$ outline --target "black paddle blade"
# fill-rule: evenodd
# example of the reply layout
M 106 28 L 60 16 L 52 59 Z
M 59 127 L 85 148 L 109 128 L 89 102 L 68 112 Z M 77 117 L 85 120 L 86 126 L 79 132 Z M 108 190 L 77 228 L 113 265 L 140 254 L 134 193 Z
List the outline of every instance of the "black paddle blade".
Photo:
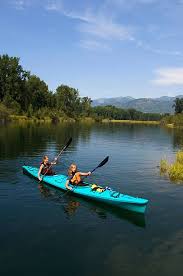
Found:
M 72 138 L 70 138 L 65 146 L 64 145 L 63 152 L 66 148 L 67 150 L 67 147 L 71 144 L 72 140 Z
M 109 160 L 109 156 L 107 156 L 96 168 L 91 171 L 92 174 L 96 169 L 101 167 L 105 165 L 108 161 Z
M 97 167 L 97 168 L 101 167 L 107 163 L 109 159 L 109 156 L 107 156 Z

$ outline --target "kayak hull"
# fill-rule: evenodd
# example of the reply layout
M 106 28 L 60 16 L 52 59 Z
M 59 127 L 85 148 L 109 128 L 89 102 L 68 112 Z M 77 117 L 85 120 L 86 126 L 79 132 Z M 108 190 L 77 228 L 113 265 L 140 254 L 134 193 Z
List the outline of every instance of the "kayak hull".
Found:
M 117 193 L 111 190 L 105 190 L 104 192 L 100 193 L 96 191 L 92 191 L 90 186 L 86 186 L 73 186 L 73 191 L 71 191 L 71 193 L 76 195 L 100 202 L 104 203 L 117 207 L 131 211 L 140 213 L 144 213 L 146 209 L 148 202 L 148 200 L 143 198 L 133 197 L 128 195 Z M 55 187 L 66 191 L 67 190 L 65 186 L 66 181 L 68 176 L 59 174 L 58 175 L 50 176 L 44 176 L 43 181 L 46 183 Z M 27 174 L 37 179 L 38 179 L 38 168 L 29 166 L 23 166 L 23 171 Z

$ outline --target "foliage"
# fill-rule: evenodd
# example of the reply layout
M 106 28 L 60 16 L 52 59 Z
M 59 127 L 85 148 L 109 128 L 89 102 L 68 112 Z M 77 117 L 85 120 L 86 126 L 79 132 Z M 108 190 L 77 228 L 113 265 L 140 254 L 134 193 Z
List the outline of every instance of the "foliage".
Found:
M 4 55 L 0 56 L 0 101 L 2 101 L 6 95 L 10 97 L 20 105 L 23 110 L 26 110 L 27 106 L 27 98 L 26 89 L 25 89 L 27 78 L 28 80 L 29 72 L 24 70 L 23 70 L 22 66 L 19 63 L 19 58 L 15 57 L 10 57 L 8 55 Z
M 118 120 L 156 121 L 161 119 L 163 115 L 150 113 L 143 113 L 131 108 L 127 110 L 111 106 L 99 106 L 92 108 L 91 106 L 92 100 L 88 97 L 80 97 L 78 90 L 63 84 L 58 86 L 55 92 L 50 91 L 46 83 L 37 76 L 32 74 L 24 69 L 20 63 L 20 59 L 16 57 L 10 57 L 7 55 L 0 55 L 0 99 L 6 107 L 12 110 L 12 114 L 17 115 L 24 115 L 30 118 L 36 117 L 40 119 L 48 118 L 54 119 L 55 122 L 61 117 L 64 119 L 72 118 L 76 120 L 83 118 L 90 117 L 99 122 L 103 119 Z
M 64 113 L 69 117 L 73 117 L 78 116 L 81 112 L 81 105 L 80 101 L 79 94 L 78 90 L 75 89 L 65 85 L 60 85 L 56 90 L 56 99 L 57 109 L 59 110 L 63 110 Z
M 33 115 L 33 108 L 32 104 L 30 104 L 27 111 L 27 115 L 28 117 L 32 117 Z
M 171 165 L 168 173 L 169 175 L 170 180 L 173 181 L 177 182 L 179 181 L 183 181 L 183 164 L 179 163 L 175 163 Z
M 183 181 L 183 151 L 178 151 L 176 154 L 175 162 L 169 165 L 166 159 L 162 159 L 160 162 L 160 172 L 165 174 L 167 173 L 171 181 L 176 181 L 174 182 Z
M 118 108 L 114 106 L 108 105 L 110 106 L 99 106 L 92 108 L 93 115 L 99 117 L 100 117 L 103 119 L 108 119 L 113 120 L 111 119 L 118 120 L 132 120 L 151 121 L 149 120 L 157 121 L 161 119 L 162 117 L 162 115 L 155 113 L 145 113 L 138 111 L 134 109 L 126 109 Z
M 8 94 L 6 95 L 5 96 L 3 100 L 3 104 L 15 114 L 20 114 L 21 112 L 21 108 L 20 104 L 16 101 Z
M 0 103 L 0 120 L 7 120 L 8 119 L 10 114 L 10 110 L 2 103 Z
M 171 115 L 163 117 L 161 121 L 161 124 L 167 126 L 165 125 L 171 124 L 175 126 L 176 127 L 183 127 L 183 114 L 178 114 L 174 115 Z
M 48 105 L 48 101 L 49 101 L 51 96 L 49 91 L 48 88 L 48 87 L 44 81 L 40 80 L 40 78 L 34 75 L 31 75 L 28 79 L 26 84 L 26 88 L 28 97 L 29 104 L 31 103 L 33 107 L 34 110 L 37 110 L 43 107 L 49 106 Z
M 175 110 L 175 114 L 177 114 L 182 113 L 183 109 L 183 98 L 176 98 L 174 102 L 173 108 L 174 106 Z
M 182 164 L 183 166 L 183 152 L 182 151 L 178 151 L 176 154 L 176 163 Z
M 169 167 L 168 161 L 165 159 L 161 159 L 160 164 L 160 173 L 163 174 L 161 173 L 166 173 L 168 171 Z
M 92 107 L 91 109 L 92 100 L 88 97 L 83 97 L 81 100 L 81 109 L 83 116 L 87 117 L 91 115 Z

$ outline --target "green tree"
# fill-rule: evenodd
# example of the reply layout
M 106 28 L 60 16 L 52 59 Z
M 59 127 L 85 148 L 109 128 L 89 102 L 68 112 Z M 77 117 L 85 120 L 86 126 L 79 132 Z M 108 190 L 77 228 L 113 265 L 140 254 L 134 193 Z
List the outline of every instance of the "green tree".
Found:
M 27 111 L 27 115 L 28 117 L 32 117 L 33 115 L 33 109 L 32 104 L 30 104 Z
M 90 116 L 91 112 L 91 105 L 92 101 L 91 98 L 87 97 L 83 97 L 82 99 L 81 97 L 81 110 L 83 115 L 86 116 Z
M 182 113 L 183 109 L 183 98 L 176 98 L 174 101 L 173 107 L 175 108 L 175 114 Z
M 16 101 L 8 94 L 3 98 L 3 99 L 2 103 L 10 110 L 15 114 L 20 114 L 21 112 L 21 108 L 20 104 Z
M 57 109 L 63 111 L 67 116 L 72 117 L 77 117 L 81 112 L 81 104 L 78 90 L 75 89 L 71 87 L 64 85 L 60 85 L 62 86 L 57 87 L 55 97 L 56 95 L 56 99 Z
M 24 70 L 23 69 L 22 67 L 19 63 L 20 59 L 16 57 L 10 57 L 7 55 L 0 55 L 0 98 L 1 102 L 3 100 L 5 96 L 10 96 L 12 100 L 16 101 L 21 107 L 24 110 L 26 110 L 28 106 L 28 102 L 27 95 L 25 87 L 26 87 L 26 82 L 29 76 L 29 72 Z
M 49 92 L 48 87 L 44 81 L 40 80 L 40 78 L 34 75 L 30 75 L 29 79 L 27 80 L 26 87 L 27 92 L 28 96 L 28 100 L 29 104 L 32 104 L 33 110 L 37 110 L 43 107 L 49 106 L 48 105 L 51 100 L 51 92 Z

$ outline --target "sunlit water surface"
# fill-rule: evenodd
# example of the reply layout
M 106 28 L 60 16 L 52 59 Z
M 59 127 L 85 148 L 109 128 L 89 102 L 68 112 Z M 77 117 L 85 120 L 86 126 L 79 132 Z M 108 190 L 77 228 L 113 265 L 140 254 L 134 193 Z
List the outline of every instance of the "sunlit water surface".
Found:
M 167 275 L 183 275 L 183 185 L 170 183 L 168 179 L 159 175 L 159 160 L 165 156 L 172 162 L 176 152 L 183 145 L 183 132 L 175 130 L 168 130 L 155 126 L 150 126 L 111 124 L 90 124 L 32 125 L 14 125 L 0 126 L 0 269 L 0 275 L 77 275 L 99 276 L 118 275 Z M 106 186 L 110 186 L 124 193 L 149 199 L 149 204 L 145 216 L 134 214 L 75 197 L 68 193 L 65 197 L 62 191 L 43 185 L 38 185 L 37 181 L 23 174 L 22 169 L 23 164 L 39 166 L 43 155 L 47 154 L 51 159 L 58 154 L 64 144 L 72 136 L 73 142 L 66 152 L 62 155 L 60 162 L 55 168 L 56 172 L 66 174 L 68 166 L 75 161 L 81 171 L 91 170 L 109 154 L 110 160 L 103 168 L 99 169 L 90 177 L 90 181 Z

